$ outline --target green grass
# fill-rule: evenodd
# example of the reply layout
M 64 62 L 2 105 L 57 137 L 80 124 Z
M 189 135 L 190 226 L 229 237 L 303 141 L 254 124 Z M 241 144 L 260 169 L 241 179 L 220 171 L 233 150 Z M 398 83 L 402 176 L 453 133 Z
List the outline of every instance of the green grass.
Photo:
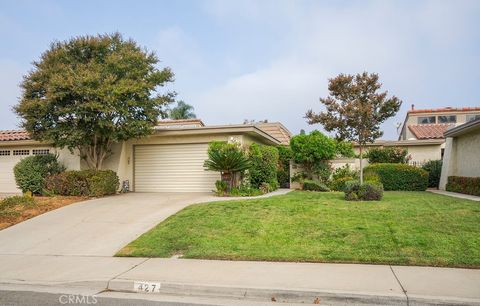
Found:
M 343 193 L 318 193 L 297 191 L 286 195 L 260 199 L 231 201 L 192 205 L 172 216 L 122 249 L 116 256 L 167 257 L 180 253 L 185 258 L 244 260 L 374 263 L 379 264 L 420 265 L 480 268 L 480 203 L 423 192 L 385 192 L 383 200 L 379 202 L 347 202 L 343 200 Z

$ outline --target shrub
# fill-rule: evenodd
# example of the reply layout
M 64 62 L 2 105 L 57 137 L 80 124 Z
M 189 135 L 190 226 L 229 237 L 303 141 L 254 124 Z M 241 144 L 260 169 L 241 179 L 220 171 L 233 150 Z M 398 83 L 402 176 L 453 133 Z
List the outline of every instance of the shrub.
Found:
M 352 142 L 342 141 L 337 141 L 336 144 L 336 148 L 337 156 L 342 157 L 350 158 L 355 157 L 355 153 L 353 149 L 353 144 Z
M 373 164 L 365 167 L 364 171 L 365 175 L 378 175 L 382 184 L 385 190 L 421 191 L 427 190 L 428 184 L 428 172 L 422 169 L 405 164 L 393 164 L 384 163 L 380 164 Z
M 397 147 L 388 147 L 384 148 L 370 148 L 367 154 L 368 160 L 370 164 L 377 163 L 406 163 L 408 151 L 406 149 Z
M 357 178 L 358 176 L 358 171 L 351 169 L 349 164 L 345 164 L 344 166 L 337 168 L 333 171 L 332 175 L 332 179 L 336 179 L 348 177 Z
M 422 168 L 423 169 L 429 173 L 428 182 L 429 180 L 428 187 L 434 188 L 438 188 L 440 180 L 442 165 L 442 160 L 430 160 L 423 165 Z
M 268 146 L 260 145 L 254 143 L 250 145 L 248 155 L 250 166 L 249 170 L 250 182 L 251 186 L 255 188 L 259 188 L 263 183 L 267 183 L 273 188 L 278 188 L 277 173 L 277 169 L 279 161 L 279 154 L 277 148 L 272 146 Z
M 480 196 L 480 177 L 467 177 L 453 176 L 449 176 L 447 180 L 446 190 L 448 191 Z
M 345 187 L 345 183 L 354 179 L 353 177 L 339 177 L 341 178 L 334 179 L 330 184 L 330 189 L 337 191 L 344 191 Z
M 115 194 L 119 186 L 119 179 L 115 172 L 111 170 L 85 170 L 81 171 L 68 171 L 50 176 L 46 179 L 45 188 L 47 191 L 53 194 L 69 196 L 101 196 Z
M 228 188 L 228 183 L 224 181 L 220 180 L 218 180 L 215 182 L 216 190 L 217 194 L 222 195 L 223 195 L 227 192 Z
M 230 193 L 231 196 L 256 196 L 264 194 L 260 189 L 253 188 L 251 187 L 241 186 L 237 188 L 232 188 L 231 192 Z
M 383 196 L 383 186 L 381 183 L 369 182 L 365 182 L 361 185 L 359 181 L 355 180 L 346 182 L 345 187 L 345 200 L 350 201 L 355 201 L 360 200 L 365 201 L 380 200 Z
M 311 191 L 315 191 L 326 192 L 331 190 L 326 186 L 326 185 L 319 181 L 309 180 L 305 180 L 303 183 L 303 190 Z
M 290 186 L 290 162 L 292 159 L 292 151 L 290 147 L 288 146 L 278 146 L 279 159 L 277 171 L 277 180 L 281 188 L 289 188 Z
M 35 194 L 40 194 L 43 190 L 45 182 L 45 178 L 53 174 L 60 173 L 66 169 L 58 162 L 56 154 L 47 154 L 45 155 L 37 155 L 29 156 L 23 159 L 15 165 L 14 170 L 15 179 L 18 186 L 23 192 L 31 192 Z

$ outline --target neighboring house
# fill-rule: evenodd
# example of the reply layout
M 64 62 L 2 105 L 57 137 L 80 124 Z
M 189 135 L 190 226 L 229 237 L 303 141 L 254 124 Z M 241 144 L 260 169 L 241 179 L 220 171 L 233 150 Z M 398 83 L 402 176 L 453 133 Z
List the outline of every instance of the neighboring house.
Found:
M 433 109 L 415 109 L 413 104 L 411 110 L 408 111 L 402 127 L 402 129 L 397 141 L 379 140 L 372 144 L 367 144 L 367 151 L 369 147 L 401 147 L 407 149 L 412 164 L 421 165 L 429 160 L 437 160 L 442 159 L 445 146 L 445 142 L 444 133 L 449 129 L 467 122 L 480 118 L 480 107 L 450 108 L 452 107 Z M 356 150 L 358 154 L 358 146 L 355 146 Z
M 440 182 L 439 187 L 441 190 L 445 190 L 447 180 L 449 176 L 480 177 L 480 118 L 473 121 L 470 121 L 464 124 L 449 130 L 445 132 L 444 136 L 446 137 L 445 153 L 443 158 L 443 162 Z
M 209 192 L 215 188 L 215 181 L 221 178 L 218 172 L 204 171 L 203 164 L 207 157 L 208 143 L 215 140 L 238 142 L 243 145 L 254 143 L 269 145 L 277 145 L 289 142 L 290 133 L 281 123 L 271 123 L 263 127 L 252 124 L 248 124 L 213 126 L 205 126 L 200 119 L 188 119 L 184 120 L 164 120 L 159 122 L 152 135 L 142 139 L 134 139 L 116 144 L 112 149 L 112 156 L 104 161 L 104 169 L 114 170 L 120 178 L 120 182 L 129 181 L 130 190 L 138 192 Z M 86 169 L 86 165 L 74 151 L 73 155 L 66 149 L 61 150 L 30 139 L 28 133 L 21 131 L 0 131 L 0 192 L 18 192 L 15 182 L 13 172 L 14 165 L 25 156 L 38 154 L 57 153 L 61 162 L 70 170 Z M 282 140 L 278 139 L 273 135 L 282 135 Z

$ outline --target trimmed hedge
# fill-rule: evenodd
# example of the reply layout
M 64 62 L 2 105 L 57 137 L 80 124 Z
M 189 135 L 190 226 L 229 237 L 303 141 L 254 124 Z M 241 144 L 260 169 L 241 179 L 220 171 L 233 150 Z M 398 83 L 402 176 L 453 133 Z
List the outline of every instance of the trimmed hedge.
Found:
M 260 145 L 254 143 L 251 144 L 249 149 L 248 156 L 250 163 L 249 173 L 251 186 L 255 188 L 260 188 L 263 183 L 268 183 L 272 188 L 277 189 L 278 187 L 277 174 L 277 170 L 279 159 L 279 155 L 277 147 L 270 146 Z
M 56 195 L 75 196 L 101 196 L 115 194 L 119 187 L 119 179 L 115 172 L 111 170 L 83 170 L 81 171 L 68 171 L 49 176 L 46 180 L 45 185 L 46 192 Z
M 14 168 L 15 181 L 19 188 L 24 192 L 31 192 L 34 194 L 41 194 L 43 191 L 46 178 L 50 175 L 59 173 L 65 170 L 64 166 L 59 163 L 56 155 L 52 154 L 48 154 L 44 155 L 35 155 L 24 158 L 15 165 Z
M 449 176 L 447 180 L 446 191 L 456 192 L 471 195 L 480 196 L 480 177 L 467 177 L 453 176 Z
M 407 160 L 406 155 L 407 157 L 408 152 L 406 149 L 397 147 L 388 147 L 384 148 L 370 148 L 367 154 L 368 160 L 370 164 L 377 163 L 405 163 Z
M 350 201 L 374 201 L 372 200 L 378 201 L 382 199 L 383 195 L 383 186 L 381 183 L 373 182 L 365 182 L 361 185 L 359 181 L 349 181 L 345 183 L 345 200 Z
M 428 186 L 428 180 L 429 176 L 426 170 L 405 164 L 385 163 L 381 164 L 373 164 L 365 167 L 364 172 L 366 176 L 377 174 L 383 186 L 384 190 L 403 191 L 425 191 Z
M 428 186 L 432 188 L 438 188 L 440 180 L 442 167 L 442 160 L 431 160 L 427 162 L 421 168 L 428 172 L 429 172 L 429 184 Z

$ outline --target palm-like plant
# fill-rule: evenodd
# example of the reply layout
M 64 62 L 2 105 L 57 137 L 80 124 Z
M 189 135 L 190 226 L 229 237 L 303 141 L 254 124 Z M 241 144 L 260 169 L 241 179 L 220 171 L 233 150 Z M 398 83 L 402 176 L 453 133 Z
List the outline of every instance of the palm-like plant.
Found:
M 170 118 L 175 120 L 184 119 L 191 119 L 196 118 L 196 116 L 194 112 L 194 107 L 188 104 L 181 100 L 177 101 L 177 106 L 170 110 L 169 115 Z
M 234 180 L 234 174 L 246 170 L 251 166 L 247 156 L 242 150 L 239 145 L 222 142 L 213 142 L 209 144 L 208 155 L 208 159 L 204 163 L 205 170 L 217 171 L 221 173 L 222 181 L 226 181 L 229 185 L 229 189 L 233 188 Z

